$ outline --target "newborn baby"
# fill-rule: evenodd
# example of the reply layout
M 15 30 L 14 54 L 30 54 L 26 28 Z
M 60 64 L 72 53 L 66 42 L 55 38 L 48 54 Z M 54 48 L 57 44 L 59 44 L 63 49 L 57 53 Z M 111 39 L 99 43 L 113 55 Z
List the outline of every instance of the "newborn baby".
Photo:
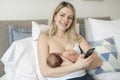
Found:
M 50 54 L 47 58 L 47 63 L 50 67 L 54 68 L 60 66 L 62 66 L 60 65 L 64 62 L 62 58 L 63 57 L 67 59 L 73 63 L 76 62 L 77 59 L 79 55 L 79 53 L 78 53 L 74 50 L 72 49 L 68 49 L 70 50 L 67 50 L 62 53 L 54 53 L 56 52 L 50 53 Z

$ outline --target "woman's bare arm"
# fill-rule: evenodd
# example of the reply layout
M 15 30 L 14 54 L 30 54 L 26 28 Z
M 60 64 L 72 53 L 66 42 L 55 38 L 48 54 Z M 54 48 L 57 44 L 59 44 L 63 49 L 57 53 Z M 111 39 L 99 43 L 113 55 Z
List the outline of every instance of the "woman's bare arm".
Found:
M 53 68 L 49 67 L 46 62 L 46 59 L 49 53 L 49 42 L 48 44 L 49 37 L 45 34 L 41 34 L 38 41 L 38 57 L 40 68 L 40 70 L 43 76 L 46 77 L 57 77 L 62 76 L 77 70 L 82 68 L 79 66 L 75 66 L 78 64 L 72 64 L 68 66 L 65 66 Z
M 91 55 L 91 56 L 93 60 L 92 61 L 89 66 L 88 69 L 92 69 L 97 67 L 100 66 L 101 66 L 102 62 L 101 64 L 101 60 L 95 52 Z M 88 49 L 92 48 L 91 47 L 86 40 L 82 37 L 82 39 L 80 43 L 80 46 L 84 53 L 85 53 L 89 50 Z

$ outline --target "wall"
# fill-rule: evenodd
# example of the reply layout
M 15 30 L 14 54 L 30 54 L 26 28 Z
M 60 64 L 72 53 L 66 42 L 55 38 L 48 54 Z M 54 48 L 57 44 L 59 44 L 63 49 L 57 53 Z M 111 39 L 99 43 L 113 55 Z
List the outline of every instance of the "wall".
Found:
M 28 19 L 26 20 L 31 19 L 48 19 L 52 13 L 53 10 L 56 5 L 61 1 L 62 1 L 64 0 L 0 0 L 0 20 L 19 20 Z M 69 1 L 70 2 L 75 6 L 77 13 L 77 17 L 92 17 L 109 16 L 113 18 L 113 19 L 120 18 L 120 0 L 105 0 L 99 1 L 91 0 L 93 1 L 89 0 L 66 0 L 64 1 Z

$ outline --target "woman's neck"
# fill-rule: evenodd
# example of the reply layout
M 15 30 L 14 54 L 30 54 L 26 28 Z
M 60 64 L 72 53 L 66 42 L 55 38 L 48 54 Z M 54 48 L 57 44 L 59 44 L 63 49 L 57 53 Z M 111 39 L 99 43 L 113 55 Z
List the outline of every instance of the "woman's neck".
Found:
M 54 35 L 58 37 L 65 38 L 66 37 L 65 34 L 65 32 L 63 31 L 59 31 Z

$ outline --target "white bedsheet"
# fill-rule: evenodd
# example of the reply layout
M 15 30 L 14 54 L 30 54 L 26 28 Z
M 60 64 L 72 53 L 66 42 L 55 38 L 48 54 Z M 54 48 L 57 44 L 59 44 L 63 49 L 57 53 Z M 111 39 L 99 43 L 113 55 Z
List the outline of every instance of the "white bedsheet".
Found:
M 14 42 L 6 52 L 2 58 L 1 60 L 4 64 L 5 66 L 5 70 L 6 74 L 2 77 L 1 76 L 0 80 L 38 80 L 38 76 L 37 76 L 35 60 L 36 60 L 34 54 L 34 52 L 32 44 L 32 38 L 30 37 L 28 38 L 27 38 Z M 104 73 L 94 76 L 96 79 L 97 80 L 120 80 L 120 72 L 112 72 L 110 73 Z M 40 80 L 42 80 L 41 78 Z

